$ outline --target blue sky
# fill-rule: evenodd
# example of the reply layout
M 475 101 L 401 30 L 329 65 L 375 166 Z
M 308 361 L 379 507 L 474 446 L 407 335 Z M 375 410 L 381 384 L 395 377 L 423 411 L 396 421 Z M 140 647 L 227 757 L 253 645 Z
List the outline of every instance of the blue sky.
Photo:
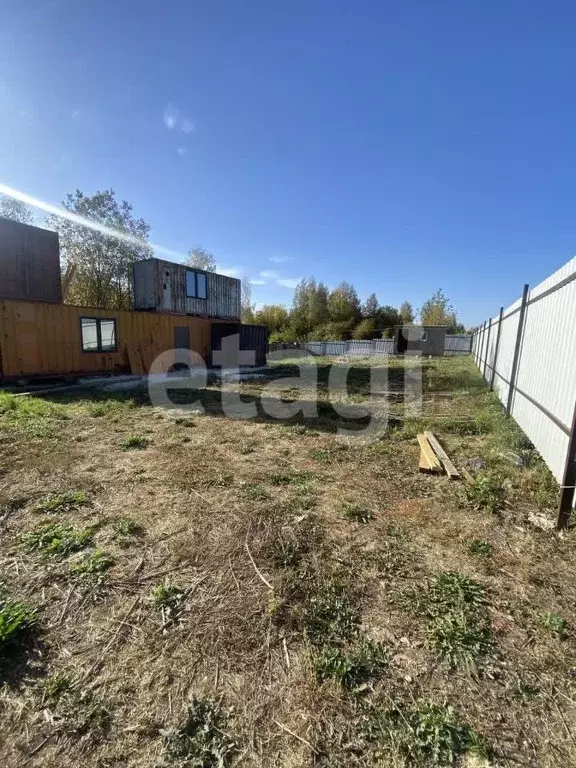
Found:
M 443 287 L 466 324 L 479 322 L 519 296 L 523 282 L 536 283 L 576 253 L 575 137 L 576 133 L 575 63 L 576 5 L 572 2 L 446 1 L 219 0 L 0 0 L 0 182 L 53 203 L 77 187 L 88 193 L 110 186 L 152 225 L 152 240 L 180 253 L 199 243 L 216 254 L 219 264 L 257 282 L 252 292 L 256 302 L 291 301 L 293 280 L 312 275 L 332 285 L 348 278 L 363 297 L 375 290 L 382 303 L 420 305 L 437 287 Z

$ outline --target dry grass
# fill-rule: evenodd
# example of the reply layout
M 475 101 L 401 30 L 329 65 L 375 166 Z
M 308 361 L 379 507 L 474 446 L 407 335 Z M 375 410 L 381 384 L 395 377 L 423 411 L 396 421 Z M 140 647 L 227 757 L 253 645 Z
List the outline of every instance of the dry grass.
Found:
M 0 657 L 4 766 L 75 766 L 234 765 L 259 767 L 449 765 L 465 753 L 486 754 L 494 765 L 566 766 L 576 764 L 575 722 L 576 624 L 573 533 L 561 537 L 529 527 L 528 512 L 553 509 L 556 490 L 541 462 L 484 387 L 469 358 L 425 362 L 423 414 L 407 416 L 401 402 L 392 406 L 393 430 L 366 444 L 334 434 L 339 420 L 326 399 L 327 361 L 321 371 L 320 419 L 279 423 L 264 416 L 248 421 L 221 417 L 218 398 L 229 385 L 214 385 L 201 394 L 206 413 L 157 411 L 143 395 L 45 401 L 0 397 L 0 595 L 36 610 L 27 639 L 4 649 Z M 465 642 L 471 614 L 459 619 L 463 598 L 437 592 L 443 583 L 481 585 L 482 632 L 490 633 L 490 653 L 474 664 L 474 645 L 467 645 L 467 664 L 459 665 L 430 642 L 430 621 L 442 622 L 442 643 Z M 419 473 L 415 433 L 431 425 L 458 466 L 471 459 L 483 459 L 478 493 L 469 499 L 458 483 Z M 24 546 L 29 534 L 48 524 L 91 533 L 81 547 L 52 551 Z M 370 366 L 358 362 L 349 379 L 354 402 L 361 407 L 368 390 Z M 246 398 L 258 396 L 269 381 L 242 383 Z M 402 387 L 403 362 L 393 362 L 390 389 Z M 495 504 L 478 503 L 492 486 L 499 488 Z M 274 379 L 296 373 L 289 364 L 278 366 Z M 526 465 L 518 469 L 508 453 L 512 449 Z M 446 571 L 468 577 L 437 580 Z M 201 739 L 195 725 L 199 717 L 205 726 Z M 446 621 L 437 612 L 447 604 Z

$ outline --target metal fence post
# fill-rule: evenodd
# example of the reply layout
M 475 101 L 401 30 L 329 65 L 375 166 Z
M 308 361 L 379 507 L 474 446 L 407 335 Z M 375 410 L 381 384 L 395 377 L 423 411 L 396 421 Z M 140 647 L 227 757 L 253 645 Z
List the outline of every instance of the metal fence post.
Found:
M 509 387 L 506 411 L 507 415 L 511 414 L 512 402 L 516 381 L 521 342 L 524 328 L 524 321 L 527 302 L 527 297 L 530 285 L 525 283 L 522 296 L 516 341 Z
M 479 360 L 479 365 L 481 365 L 483 361 L 484 352 L 486 335 L 486 321 L 484 321 L 482 328 L 482 335 Z
M 486 379 L 486 370 L 488 365 L 489 347 L 490 338 L 491 332 L 491 318 L 489 318 L 487 322 L 488 324 L 488 329 L 486 347 L 485 357 L 484 364 L 483 378 Z
M 501 307 L 499 315 L 498 329 L 497 332 L 494 358 L 490 386 L 490 390 L 494 390 L 494 385 L 499 348 L 501 332 L 504 307 Z
M 576 482 L 576 405 L 575 405 L 565 465 L 561 487 L 561 494 L 558 512 L 557 529 L 561 530 L 567 527 L 569 522 L 573 506 Z

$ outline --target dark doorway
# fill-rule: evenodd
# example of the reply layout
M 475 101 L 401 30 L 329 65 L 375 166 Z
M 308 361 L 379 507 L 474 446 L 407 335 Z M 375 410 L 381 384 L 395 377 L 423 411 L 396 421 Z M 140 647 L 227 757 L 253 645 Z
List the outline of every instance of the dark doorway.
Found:
M 240 332 L 240 325 L 237 323 L 216 323 L 211 323 L 211 354 L 216 350 L 220 350 L 222 341 L 223 338 Z M 213 364 L 212 359 L 209 364 Z
M 174 347 L 177 349 L 190 349 L 190 330 L 189 326 L 174 326 Z

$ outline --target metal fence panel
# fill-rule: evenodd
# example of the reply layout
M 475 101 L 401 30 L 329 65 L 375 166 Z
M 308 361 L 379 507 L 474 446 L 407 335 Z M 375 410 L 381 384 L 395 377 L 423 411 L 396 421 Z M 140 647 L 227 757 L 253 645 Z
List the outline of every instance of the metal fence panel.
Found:
M 446 334 L 444 350 L 446 356 L 461 355 L 466 355 L 471 353 L 471 346 L 472 336 L 468 334 Z
M 475 361 L 486 379 L 490 382 L 495 367 L 494 388 L 503 403 L 507 405 L 511 386 L 510 412 L 540 453 L 559 483 L 563 484 L 567 465 L 567 455 L 576 398 L 576 262 L 576 257 L 527 293 L 526 307 L 521 329 L 519 325 L 521 314 L 521 299 L 504 310 L 498 349 L 496 345 L 499 316 L 480 327 L 474 335 L 472 347 Z M 518 359 L 515 380 L 511 381 L 516 348 Z

